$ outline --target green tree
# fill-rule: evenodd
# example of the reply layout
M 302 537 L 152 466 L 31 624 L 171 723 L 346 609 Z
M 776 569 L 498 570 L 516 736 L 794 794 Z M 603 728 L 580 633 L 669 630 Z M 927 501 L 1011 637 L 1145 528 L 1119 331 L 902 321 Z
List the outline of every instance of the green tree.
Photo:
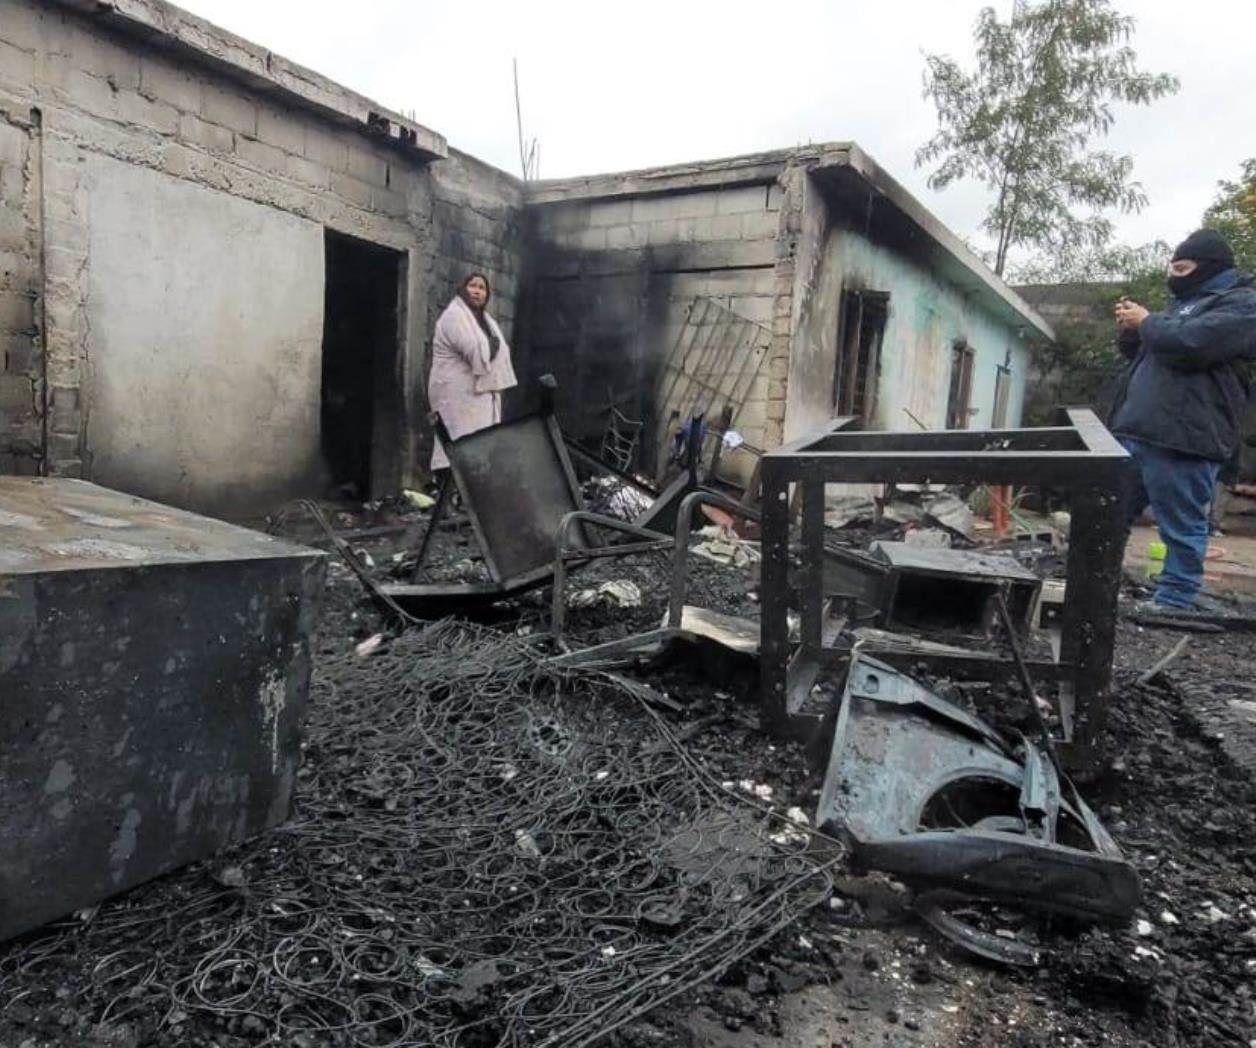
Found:
M 1063 268 L 1047 258 L 1017 269 L 1017 278 L 1028 284 L 1047 285 L 1046 297 L 1059 290 L 1059 285 L 1075 285 L 1073 307 L 1054 323 L 1056 341 L 1035 348 L 1033 377 L 1025 410 L 1026 421 L 1033 425 L 1049 425 L 1059 404 L 1088 405 L 1105 414 L 1113 391 L 1126 363 L 1117 350 L 1113 308 L 1120 297 L 1127 297 L 1154 310 L 1164 308 L 1169 299 L 1165 269 L 1172 250 L 1163 240 L 1135 247 L 1119 245 L 1077 254 Z M 1021 292 L 1033 302 L 1045 290 L 1041 287 L 1021 287 Z
M 1070 250 L 1102 248 L 1110 240 L 1112 228 L 1103 211 L 1138 212 L 1147 202 L 1140 185 L 1132 180 L 1131 157 L 1090 148 L 1091 139 L 1105 135 L 1113 125 L 1113 103 L 1145 104 L 1178 90 L 1175 76 L 1140 71 L 1129 43 L 1135 22 L 1113 10 L 1108 0 L 1015 0 L 1009 21 L 1000 21 L 992 7 L 981 10 L 976 27 L 977 68 L 970 73 L 949 57 L 927 53 L 923 93 L 935 103 L 940 124 L 936 134 L 917 151 L 917 165 L 936 164 L 927 184 L 939 190 L 958 180 L 976 178 L 995 194 L 982 228 L 994 239 L 994 270 L 1002 276 L 1012 249 L 1024 244 L 1061 258 Z
M 1226 237 L 1234 251 L 1238 267 L 1250 273 L 1256 272 L 1256 157 L 1242 162 L 1240 179 L 1233 181 L 1221 181 L 1219 195 L 1203 216 L 1203 225 L 1216 229 Z

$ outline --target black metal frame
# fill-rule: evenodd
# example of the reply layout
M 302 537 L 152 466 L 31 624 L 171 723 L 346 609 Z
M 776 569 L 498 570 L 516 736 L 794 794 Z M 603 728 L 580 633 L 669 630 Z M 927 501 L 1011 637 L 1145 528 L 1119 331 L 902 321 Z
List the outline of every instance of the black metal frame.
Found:
M 554 409 L 555 380 L 547 375 L 540 378 L 540 411 L 453 439 L 438 412 L 428 418 L 450 461 L 450 473 L 442 482 L 438 498 L 418 546 L 413 576 L 416 581 L 425 563 L 428 547 L 447 507 L 452 485 L 456 485 L 490 576 L 489 582 L 387 584 L 380 590 L 407 609 L 431 611 L 493 603 L 550 583 L 554 569 L 548 555 L 527 571 L 507 572 L 490 538 L 488 514 L 518 513 L 525 506 L 511 496 L 527 478 L 511 475 L 502 475 L 503 491 L 493 493 L 497 501 L 479 493 L 469 474 L 469 460 L 482 460 L 494 444 L 509 441 L 512 433 L 525 426 L 541 425 L 548 438 L 551 453 L 561 472 L 567 510 L 584 511 L 582 495 Z M 589 544 L 579 528 L 568 536 L 570 546 Z
M 687 559 L 695 512 L 700 505 L 715 506 L 746 520 L 757 522 L 761 519 L 757 512 L 717 492 L 700 489 L 685 496 L 678 509 L 674 536 L 656 543 L 649 540 L 660 535 L 633 524 L 610 520 L 583 512 L 572 512 L 563 522 L 556 541 L 555 562 L 555 579 L 551 624 L 551 633 L 556 643 L 564 648 L 566 562 L 574 558 L 604 555 L 622 555 L 654 549 L 670 548 L 672 552 L 667 619 L 663 625 L 654 629 L 558 656 L 553 662 L 562 665 L 595 665 L 612 664 L 658 651 L 669 642 L 687 635 L 682 626 L 683 612 L 688 589 Z M 572 551 L 566 547 L 565 540 L 570 528 L 582 523 L 592 523 L 608 527 L 646 540 L 636 544 L 610 547 L 605 551 Z
M 827 430 L 766 453 L 762 462 L 762 644 L 761 677 L 764 719 L 778 735 L 807 735 L 818 725 L 801 710 L 822 666 L 837 654 L 822 648 L 825 484 L 879 482 L 1044 485 L 1064 489 L 1069 495 L 1071 522 L 1067 574 L 1067 598 L 1063 618 L 1059 696 L 1070 764 L 1087 763 L 1093 756 L 1093 744 L 1105 727 L 1125 529 L 1121 511 L 1122 489 L 1129 456 L 1092 411 L 1067 408 L 1055 427 L 982 431 L 872 432 L 852 431 L 853 418 L 837 418 Z M 801 565 L 796 575 L 801 626 L 800 645 L 790 644 L 787 614 L 795 599 L 790 547 L 791 485 L 801 497 Z M 945 661 L 947 656 L 930 656 L 931 661 Z

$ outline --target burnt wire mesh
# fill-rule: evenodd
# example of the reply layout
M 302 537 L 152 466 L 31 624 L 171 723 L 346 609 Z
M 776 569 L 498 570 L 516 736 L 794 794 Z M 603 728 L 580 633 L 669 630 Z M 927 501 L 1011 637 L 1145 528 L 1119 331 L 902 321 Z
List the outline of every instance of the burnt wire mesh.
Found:
M 779 819 L 726 791 L 676 742 L 665 722 L 642 705 L 629 682 L 607 677 L 564 677 L 544 668 L 525 640 L 448 620 L 401 636 L 372 657 L 327 656 L 316 667 L 308 750 L 296 813 L 286 827 L 226 859 L 213 879 L 194 869 L 165 879 L 0 952 L 0 1009 L 40 1007 L 54 972 L 75 1006 L 95 1008 L 101 1022 L 149 1020 L 174 1044 L 190 1026 L 271 1037 L 286 1045 L 581 1046 L 596 1040 L 745 955 L 827 896 L 834 854 L 780 831 Z

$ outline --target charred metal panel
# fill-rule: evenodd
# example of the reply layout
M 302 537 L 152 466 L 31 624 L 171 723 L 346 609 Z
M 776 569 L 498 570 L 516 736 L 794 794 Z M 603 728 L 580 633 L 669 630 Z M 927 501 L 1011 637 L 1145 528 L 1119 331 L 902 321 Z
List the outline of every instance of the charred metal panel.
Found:
M 1069 781 L 1061 777 L 1046 753 L 1022 737 L 1016 746 L 985 723 L 880 661 L 856 655 L 851 663 L 817 813 L 817 824 L 848 839 L 856 865 L 892 873 L 917 890 L 986 899 L 1085 920 L 1126 921 L 1140 901 L 1139 877 Z M 969 931 L 958 937 L 968 947 L 981 944 Z M 949 933 L 963 928 L 950 920 L 940 927 Z
M 0 477 L 0 836 L 0 939 L 11 937 L 265 830 L 287 818 L 299 758 L 309 676 L 309 645 L 325 565 L 322 553 L 75 480 L 42 480 Z

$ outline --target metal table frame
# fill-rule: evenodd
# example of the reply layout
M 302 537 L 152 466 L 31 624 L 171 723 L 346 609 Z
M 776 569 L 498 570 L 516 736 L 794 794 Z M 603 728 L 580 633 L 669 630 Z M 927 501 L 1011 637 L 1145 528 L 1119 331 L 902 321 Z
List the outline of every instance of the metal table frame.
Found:
M 1055 486 L 1068 491 L 1071 522 L 1059 673 L 1059 700 L 1065 728 L 1065 751 L 1071 764 L 1087 764 L 1106 723 L 1125 528 L 1121 507 L 1128 454 L 1089 409 L 1065 409 L 1055 427 L 979 431 L 869 432 L 851 430 L 854 418 L 836 418 L 828 429 L 766 453 L 762 465 L 762 641 L 761 680 L 764 720 L 778 736 L 808 735 L 818 724 L 801 709 L 823 666 L 843 656 L 823 648 L 822 639 L 825 594 L 823 582 L 824 490 L 826 483 L 972 483 Z M 796 578 L 801 627 L 800 644 L 790 644 L 787 614 L 796 597 L 791 581 L 791 485 L 801 504 L 801 562 Z

